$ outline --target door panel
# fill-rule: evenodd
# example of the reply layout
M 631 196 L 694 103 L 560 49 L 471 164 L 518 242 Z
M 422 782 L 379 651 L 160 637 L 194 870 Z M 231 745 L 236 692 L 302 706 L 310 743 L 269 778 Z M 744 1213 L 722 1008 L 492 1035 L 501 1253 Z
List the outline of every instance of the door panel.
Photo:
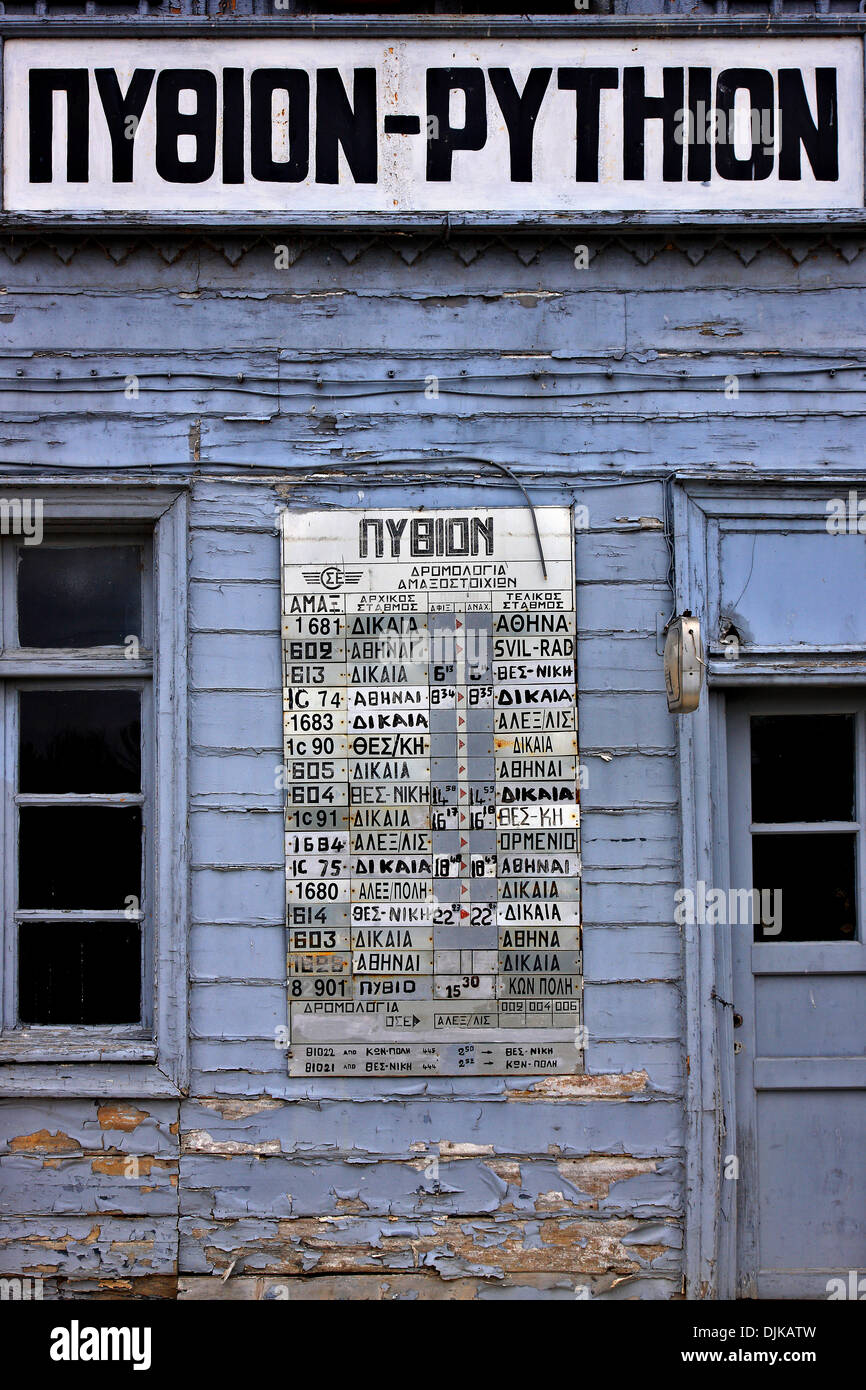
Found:
M 866 994 L 860 974 L 808 975 L 765 975 L 755 977 L 756 1057 L 838 1057 L 855 1054 L 861 1047 L 866 1027 Z
M 866 1239 L 866 1165 L 862 1161 L 866 1116 L 866 1091 L 805 1091 L 788 1089 L 758 1091 L 757 1107 L 760 1250 L 762 1268 L 779 1272 L 801 1268 L 808 1263 L 823 1267 L 825 1278 L 853 1268 L 863 1269 L 864 1243 Z

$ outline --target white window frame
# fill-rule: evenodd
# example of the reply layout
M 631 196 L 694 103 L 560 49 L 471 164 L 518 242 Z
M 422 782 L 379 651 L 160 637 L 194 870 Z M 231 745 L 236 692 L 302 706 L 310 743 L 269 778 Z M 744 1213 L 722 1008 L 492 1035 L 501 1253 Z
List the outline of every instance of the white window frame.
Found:
M 45 536 L 92 538 L 101 543 L 147 536 L 153 540 L 150 583 L 143 586 L 144 641 L 152 627 L 152 649 L 143 646 L 138 660 L 129 660 L 114 647 L 74 651 L 28 650 L 0 645 L 0 722 L 0 771 L 5 792 L 0 802 L 0 846 L 7 863 L 17 862 L 15 707 L 18 685 L 55 678 L 109 678 L 151 689 L 143 702 L 143 785 L 147 790 L 144 904 L 150 933 L 141 1025 L 20 1027 L 10 1011 L 16 995 L 16 981 L 9 979 L 15 955 L 17 873 L 4 873 L 2 904 L 4 949 L 0 955 L 0 1000 L 4 1001 L 0 1039 L 0 1095 L 59 1095 L 102 1096 L 115 1092 L 138 1096 L 175 1096 L 185 1093 L 188 1078 L 187 967 L 188 877 L 187 783 L 187 497 L 179 487 L 59 485 L 35 478 L 30 482 L 0 480 L 0 497 L 42 499 Z M 5 643 L 16 597 L 7 591 L 15 572 L 7 560 L 0 564 L 0 637 Z M 7 552 L 14 536 L 0 538 Z

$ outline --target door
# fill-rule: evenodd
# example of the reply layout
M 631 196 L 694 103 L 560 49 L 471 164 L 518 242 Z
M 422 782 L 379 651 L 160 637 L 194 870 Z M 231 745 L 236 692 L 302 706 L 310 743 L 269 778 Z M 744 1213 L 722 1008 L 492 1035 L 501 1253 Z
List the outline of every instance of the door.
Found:
M 732 943 L 736 1097 L 736 1165 L 731 1165 L 737 1184 L 738 1296 L 757 1298 L 838 1298 L 866 1292 L 866 871 L 866 691 L 825 694 L 766 693 L 728 696 L 727 715 L 731 874 L 730 913 Z M 743 920 L 748 897 L 752 920 Z

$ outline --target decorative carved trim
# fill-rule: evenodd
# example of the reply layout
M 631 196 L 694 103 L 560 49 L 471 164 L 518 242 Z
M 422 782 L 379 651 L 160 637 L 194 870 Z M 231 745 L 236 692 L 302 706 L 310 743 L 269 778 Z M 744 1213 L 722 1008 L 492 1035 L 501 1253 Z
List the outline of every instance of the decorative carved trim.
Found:
M 728 252 L 746 266 L 766 252 L 787 255 L 796 265 L 823 251 L 850 263 L 866 249 L 866 233 L 684 233 L 584 235 L 576 229 L 569 235 L 460 234 L 418 235 L 371 234 L 367 236 L 242 236 L 197 234 L 172 236 L 18 234 L 0 238 L 0 249 L 13 264 L 29 255 L 47 250 L 66 265 L 82 252 L 98 252 L 118 265 L 139 253 L 154 253 L 168 266 L 188 255 L 211 252 L 235 266 L 254 250 L 265 250 L 272 255 L 279 246 L 290 266 L 305 256 L 337 254 L 350 266 L 370 254 L 388 252 L 409 266 L 443 251 L 467 266 L 492 252 L 509 252 L 525 265 L 536 264 L 548 255 L 564 252 L 573 257 L 575 245 L 586 245 L 590 262 L 613 252 L 626 253 L 643 266 L 664 255 L 680 255 L 696 266 L 714 252 Z

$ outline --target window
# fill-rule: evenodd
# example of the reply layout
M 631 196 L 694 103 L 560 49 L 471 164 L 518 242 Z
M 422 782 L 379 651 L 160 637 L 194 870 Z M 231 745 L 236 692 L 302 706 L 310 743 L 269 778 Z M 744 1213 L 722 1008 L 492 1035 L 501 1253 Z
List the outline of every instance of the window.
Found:
M 20 1080 L 24 1089 L 50 1090 L 56 1062 L 100 1063 L 104 1070 L 135 1063 L 134 1093 L 174 1093 L 181 1078 L 185 1048 L 184 980 L 178 978 L 185 933 L 185 800 L 185 588 L 180 561 L 186 546 L 183 498 L 170 503 L 160 496 L 136 507 L 115 500 L 116 520 L 85 526 L 71 517 L 53 525 L 47 515 L 43 536 L 10 534 L 0 536 L 0 637 L 0 710 L 5 797 L 3 807 L 3 909 L 5 942 L 0 1047 L 0 1091 Z M 97 1087 L 93 1066 L 75 1068 L 78 1085 Z M 62 1092 L 70 1090 L 65 1067 Z
M 749 718 L 751 806 L 751 854 L 754 885 L 770 903 L 772 894 L 781 903 L 780 929 L 768 932 L 764 923 L 755 921 L 755 941 L 816 942 L 856 941 L 858 901 L 864 879 L 862 869 L 865 864 L 863 812 L 865 714 L 854 700 L 850 709 L 801 713 L 752 713 Z
M 11 1017 L 22 1026 L 115 1024 L 145 1034 L 151 1022 L 146 961 L 149 953 L 145 819 L 148 813 L 146 763 L 142 756 L 142 723 L 149 715 L 153 665 L 151 632 L 143 630 L 152 576 L 149 540 L 129 538 L 121 544 L 92 538 L 46 539 L 37 547 L 9 544 L 10 635 L 34 678 L 6 682 L 6 719 L 11 730 L 16 771 L 12 830 L 16 846 L 17 887 L 12 955 L 17 959 L 17 995 Z M 40 678 L 62 649 L 79 658 L 83 676 Z M 82 680 L 89 665 L 100 673 Z
M 859 721 L 852 713 L 801 715 L 789 713 L 750 716 L 753 880 L 757 888 L 779 891 L 784 908 L 781 931 L 769 938 L 756 922 L 755 940 L 827 941 L 856 939 L 858 842 L 862 839 L 856 798 L 857 728 Z

